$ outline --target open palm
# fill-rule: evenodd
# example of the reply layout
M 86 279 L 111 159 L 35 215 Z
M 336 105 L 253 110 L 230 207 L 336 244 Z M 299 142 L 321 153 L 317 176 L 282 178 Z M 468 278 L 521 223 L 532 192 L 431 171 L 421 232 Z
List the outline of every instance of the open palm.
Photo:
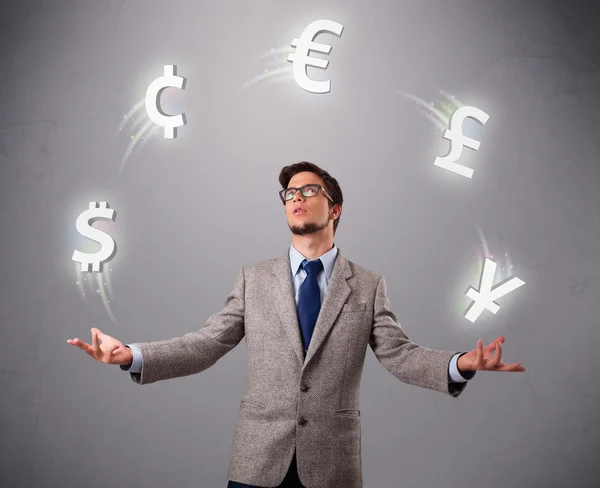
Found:
M 517 371 L 521 372 L 526 370 L 520 363 L 508 364 L 501 360 L 503 348 L 504 336 L 499 336 L 490 344 L 484 347 L 480 338 L 477 342 L 477 348 L 462 355 L 459 359 L 458 367 L 464 371 L 476 371 L 480 370 L 493 371 Z M 495 356 L 492 352 L 495 351 Z
M 107 364 L 113 364 L 126 365 L 131 362 L 132 353 L 122 342 L 104 333 L 96 328 L 91 328 L 92 338 L 92 344 L 88 344 L 77 338 L 67 340 L 66 342 L 75 346 L 84 351 L 98 361 Z

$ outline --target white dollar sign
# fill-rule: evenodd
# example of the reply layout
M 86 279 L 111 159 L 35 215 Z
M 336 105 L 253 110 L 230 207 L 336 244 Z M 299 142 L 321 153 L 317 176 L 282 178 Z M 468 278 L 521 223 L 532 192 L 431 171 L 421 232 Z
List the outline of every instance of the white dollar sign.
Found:
M 184 89 L 185 82 L 185 78 L 176 75 L 176 65 L 164 65 L 164 76 L 159 77 L 152 81 L 148 87 L 146 92 L 145 99 L 146 112 L 151 120 L 164 128 L 164 138 L 173 139 L 177 137 L 176 128 L 186 124 L 185 114 L 172 115 L 168 115 L 162 112 L 160 108 L 160 98 L 162 90 L 168 87 L 172 87 Z
M 82 235 L 101 244 L 100 251 L 93 253 L 86 253 L 75 250 L 71 260 L 81 263 L 81 271 L 102 271 L 102 264 L 108 261 L 114 257 L 116 247 L 115 242 L 108 234 L 91 226 L 89 221 L 102 218 L 114 221 L 116 216 L 116 210 L 108 208 L 108 202 L 89 202 L 89 209 L 81 213 L 76 220 L 76 229 Z
M 468 147 L 475 150 L 479 150 L 480 142 L 463 134 L 463 125 L 464 121 L 467 117 L 471 117 L 485 124 L 489 118 L 488 114 L 477 108 L 472 106 L 464 106 L 459 108 L 451 115 L 450 122 L 450 128 L 444 132 L 443 137 L 450 141 L 450 152 L 445 157 L 436 157 L 434 161 L 434 165 L 444 168 L 466 177 L 471 178 L 474 170 L 456 162 L 462 153 L 463 147 Z
M 305 90 L 314 93 L 326 93 L 330 91 L 330 81 L 316 81 L 309 78 L 306 72 L 306 66 L 308 65 L 325 69 L 330 61 L 317 58 L 313 58 L 309 56 L 309 50 L 322 53 L 329 54 L 332 46 L 329 45 L 312 41 L 320 32 L 330 32 L 340 36 L 344 26 L 334 21 L 326 20 L 318 20 L 309 24 L 303 31 L 299 39 L 294 37 L 290 45 L 296 48 L 295 52 L 288 55 L 287 61 L 293 61 L 293 72 L 294 78 L 298 85 Z

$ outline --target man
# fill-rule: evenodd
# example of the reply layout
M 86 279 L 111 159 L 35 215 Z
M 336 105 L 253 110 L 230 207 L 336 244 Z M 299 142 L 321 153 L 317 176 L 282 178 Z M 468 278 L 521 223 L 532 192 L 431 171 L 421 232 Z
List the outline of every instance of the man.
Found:
M 503 336 L 484 348 L 480 339 L 475 350 L 465 353 L 429 349 L 411 342 L 401 328 L 390 306 L 383 277 L 348 260 L 334 244 L 333 238 L 341 216 L 343 199 L 339 183 L 327 172 L 310 162 L 299 162 L 282 169 L 279 179 L 283 189 L 280 193 L 292 239 L 291 246 L 282 256 L 241 269 L 221 311 L 209 317 L 201 329 L 173 339 L 125 345 L 94 328 L 92 346 L 77 339 L 67 341 L 104 363 L 121 365 L 137 384 L 149 384 L 157 381 L 194 374 L 208 369 L 245 337 L 248 351 L 248 370 L 245 392 L 239 408 L 229 466 L 229 488 L 286 487 L 326 488 L 362 488 L 361 435 L 359 389 L 366 349 L 368 344 L 382 365 L 402 382 L 459 397 L 477 370 L 508 371 L 526 371 L 520 364 L 507 364 L 501 361 Z

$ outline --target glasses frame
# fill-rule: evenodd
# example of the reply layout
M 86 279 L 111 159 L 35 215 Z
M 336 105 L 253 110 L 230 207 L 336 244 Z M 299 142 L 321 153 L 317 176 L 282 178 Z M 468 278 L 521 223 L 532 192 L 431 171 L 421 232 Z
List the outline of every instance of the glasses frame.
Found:
M 318 196 L 320 190 L 332 203 L 335 203 L 332 198 L 323 187 L 322 185 L 318 184 L 307 184 L 302 187 L 289 187 L 280 191 L 279 190 L 279 195 L 285 207 L 286 201 L 292 201 L 297 191 L 300 190 L 304 198 L 312 198 Z M 305 196 L 303 190 L 307 187 L 317 187 L 317 194 L 313 196 Z M 294 195 L 290 200 L 285 200 L 284 195 L 288 190 L 294 190 Z

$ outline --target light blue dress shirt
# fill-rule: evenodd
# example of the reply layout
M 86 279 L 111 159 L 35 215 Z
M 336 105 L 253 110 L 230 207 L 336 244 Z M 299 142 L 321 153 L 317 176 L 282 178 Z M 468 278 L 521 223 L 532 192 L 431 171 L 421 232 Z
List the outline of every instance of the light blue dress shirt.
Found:
M 301 263 L 306 258 L 297 250 L 291 244 L 289 253 L 294 292 L 296 304 L 298 304 L 300 287 L 307 275 L 306 271 L 301 267 Z M 317 280 L 320 291 L 321 303 L 323 303 L 326 291 L 333 269 L 337 253 L 337 248 L 334 243 L 334 247 L 318 258 L 322 261 L 324 269 L 318 275 Z M 140 349 L 134 343 L 126 345 L 132 349 L 133 359 L 131 366 L 120 366 L 121 370 L 131 373 L 140 373 L 142 366 L 142 357 Z M 449 366 L 449 376 L 451 381 L 460 383 L 468 381 L 469 378 L 463 377 L 459 372 L 457 364 L 458 358 L 462 353 L 458 353 L 452 357 Z M 473 377 L 476 372 L 469 372 Z

